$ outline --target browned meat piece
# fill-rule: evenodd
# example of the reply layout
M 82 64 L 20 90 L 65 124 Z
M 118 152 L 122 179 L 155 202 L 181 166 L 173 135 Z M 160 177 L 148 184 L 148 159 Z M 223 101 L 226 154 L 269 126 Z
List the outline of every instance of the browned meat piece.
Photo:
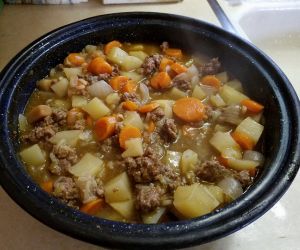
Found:
M 52 162 L 53 163 L 49 165 L 48 170 L 53 174 L 57 175 L 61 175 L 65 174 L 70 167 L 77 162 L 78 158 L 75 148 L 73 148 L 67 145 L 62 144 L 60 145 L 54 145 L 52 152 L 50 154 L 50 158 Z
M 136 187 L 136 191 L 137 193 L 135 203 L 136 209 L 141 211 L 145 213 L 150 212 L 156 209 L 160 204 L 160 199 L 162 192 L 161 188 L 153 185 L 153 183 L 147 186 L 145 185 L 137 185 Z
M 65 126 L 66 124 L 67 111 L 63 109 L 54 109 L 51 117 L 52 117 L 54 123 L 58 123 L 56 124 L 60 126 Z
M 116 63 L 114 66 L 113 64 L 113 70 L 111 74 L 111 77 L 118 76 L 120 73 L 119 67 Z
M 146 119 L 147 120 L 152 120 L 154 122 L 160 121 L 165 115 L 164 110 L 160 107 L 157 108 L 153 111 L 148 113 Z
M 164 51 L 169 48 L 169 43 L 165 41 L 160 45 L 161 50 Z
M 126 93 L 122 94 L 121 99 L 122 102 L 126 101 L 130 101 L 134 102 L 139 103 L 139 99 L 137 95 L 138 94 L 133 93 L 129 93 L 125 92 Z
M 97 199 L 98 195 L 102 197 L 104 193 L 101 181 L 101 187 L 95 178 L 91 176 L 83 176 L 81 177 L 80 177 L 75 181 L 77 186 L 78 186 L 80 192 L 80 196 L 82 203 L 87 203 L 96 199 Z
M 120 150 L 119 145 L 119 140 L 118 135 L 115 135 L 108 138 L 103 141 L 101 141 L 98 143 L 101 154 L 102 153 L 107 156 L 112 156 L 112 158 L 114 154 L 121 157 L 119 150 Z
M 191 82 L 190 82 L 186 80 L 175 78 L 173 80 L 173 86 L 178 88 L 179 89 L 183 91 L 187 91 L 191 89 L 192 87 L 192 86 Z
M 79 191 L 75 183 L 72 178 L 63 176 L 61 177 L 59 177 L 54 183 L 54 188 L 53 195 L 56 197 L 61 199 L 66 202 L 73 200 L 75 200 L 79 198 Z
M 47 125 L 43 127 L 41 126 L 37 126 L 32 129 L 28 134 L 22 136 L 22 140 L 27 143 L 35 143 L 48 141 L 52 136 L 54 136 L 57 131 L 57 128 L 53 125 Z
M 174 142 L 177 138 L 177 134 L 178 132 L 174 119 L 166 118 L 168 119 L 165 119 L 161 129 L 160 131 L 160 135 L 163 140 L 169 143 Z
M 220 63 L 218 58 L 213 58 L 207 63 L 201 66 L 200 67 L 199 69 L 203 76 L 206 75 L 210 75 L 219 73 L 221 68 L 221 63 Z
M 144 62 L 142 66 L 143 70 L 143 74 L 147 76 L 153 74 L 159 68 L 160 62 L 162 58 L 162 55 L 156 54 L 155 54 L 151 56 L 146 57 Z
M 111 75 L 107 73 L 102 73 L 104 74 L 95 75 L 97 76 L 91 75 L 87 75 L 83 78 L 89 82 L 89 84 L 92 84 L 101 80 L 108 81 L 110 79 Z

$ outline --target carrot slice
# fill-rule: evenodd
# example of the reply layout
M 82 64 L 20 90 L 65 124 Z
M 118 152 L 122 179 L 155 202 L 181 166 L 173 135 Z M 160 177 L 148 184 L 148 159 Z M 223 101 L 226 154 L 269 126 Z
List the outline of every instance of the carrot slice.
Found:
M 109 82 L 112 88 L 117 91 L 121 90 L 124 85 L 129 81 L 129 78 L 126 76 L 115 76 L 117 77 L 113 77 Z
M 254 168 L 250 170 L 248 170 L 249 174 L 251 177 L 255 177 L 257 172 L 257 170 L 258 169 Z
M 89 115 L 87 115 L 86 121 L 86 125 L 89 127 L 93 127 L 93 120 L 91 116 Z
M 112 41 L 108 43 L 104 46 L 104 53 L 107 55 L 110 51 L 112 48 L 117 47 L 122 47 L 122 45 L 119 41 L 115 40 Z
M 171 65 L 171 69 L 177 74 L 180 74 L 185 72 L 187 71 L 187 67 L 185 67 L 185 66 L 178 63 L 174 63 Z
M 186 122 L 197 122 L 202 120 L 206 118 L 206 108 L 204 104 L 199 100 L 197 98 L 191 97 L 186 97 L 184 98 L 178 99 L 173 106 L 173 111 L 176 116 L 182 120 Z
M 175 62 L 174 61 L 168 58 L 164 57 L 164 59 L 163 57 L 160 63 L 159 70 L 160 71 L 166 71 L 166 67 L 169 65 L 171 65 Z
M 217 159 L 221 165 L 225 166 L 223 167 L 228 167 L 229 166 L 228 161 L 228 159 L 221 156 L 220 156 L 218 157 L 217 158 Z
M 243 149 L 252 150 L 254 146 L 254 143 L 252 139 L 246 134 L 242 132 L 234 131 L 232 134 L 233 139 L 240 145 Z
M 103 199 L 97 199 L 92 201 L 91 201 L 85 204 L 80 207 L 80 211 L 81 211 L 90 215 L 94 215 L 103 208 L 104 203 Z
M 138 106 L 135 102 L 127 100 L 128 101 L 123 102 L 122 105 L 123 108 L 130 111 L 134 111 L 138 110 Z
M 87 68 L 87 70 L 93 74 L 97 75 L 99 74 L 108 73 L 108 74 L 112 73 L 112 66 L 108 63 L 101 57 L 96 57 L 90 62 Z
M 250 112 L 257 113 L 261 112 L 264 108 L 264 106 L 250 99 L 246 99 L 241 101 L 241 104 L 247 108 Z
M 140 113 L 145 113 L 150 112 L 159 107 L 159 104 L 154 102 L 153 102 L 146 104 L 140 107 L 139 110 Z
M 148 125 L 148 127 L 147 131 L 150 133 L 154 132 L 155 128 L 156 128 L 155 123 L 151 120 Z
M 103 140 L 113 135 L 115 131 L 116 127 L 116 118 L 113 116 L 105 116 L 107 117 L 103 117 L 97 120 L 94 127 L 94 130 L 99 140 Z
M 50 193 L 53 191 L 53 181 L 49 180 L 49 181 L 44 182 L 40 184 L 40 186 L 45 192 Z
M 121 92 L 123 93 L 127 92 L 128 93 L 132 93 L 136 91 L 137 85 L 133 80 L 128 80 L 123 86 L 122 84 Z
M 120 145 L 124 150 L 125 148 L 125 142 L 130 139 L 135 138 L 140 138 L 142 137 L 140 129 L 136 127 L 130 126 L 126 126 L 122 128 L 120 133 L 119 136 L 119 141 Z
M 171 79 L 167 72 L 160 72 L 156 74 L 151 78 L 150 83 L 151 87 L 153 87 L 155 89 L 163 89 L 167 88 L 171 86 Z
M 213 75 L 208 75 L 204 76 L 201 80 L 201 83 L 205 85 L 211 86 L 217 88 L 217 89 L 221 87 L 221 82 L 218 78 Z
M 84 57 L 83 57 L 78 53 L 70 53 L 67 57 L 67 59 L 71 64 L 75 66 L 79 66 L 83 64 L 85 61 Z
M 183 55 L 181 49 L 171 48 L 167 48 L 164 52 L 166 55 L 177 58 L 182 58 Z

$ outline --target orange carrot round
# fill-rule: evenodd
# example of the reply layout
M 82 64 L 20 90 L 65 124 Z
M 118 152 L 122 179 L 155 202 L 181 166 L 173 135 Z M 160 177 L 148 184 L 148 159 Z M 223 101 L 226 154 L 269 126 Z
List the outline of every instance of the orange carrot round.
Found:
M 155 89 L 163 89 L 167 88 L 171 86 L 171 79 L 167 72 L 160 72 L 156 74 L 151 78 L 150 83 L 151 87 L 153 87 Z
M 191 97 L 186 97 L 184 98 L 178 99 L 173 106 L 173 111 L 176 116 L 182 120 L 186 122 L 197 122 L 202 120 L 206 118 L 206 108 L 204 104 L 199 100 L 197 98 Z
M 174 57 L 179 59 L 182 58 L 183 55 L 181 49 L 171 48 L 166 48 L 168 49 L 164 50 L 164 53 L 169 56 Z
M 217 89 L 221 87 L 221 82 L 218 78 L 213 75 L 208 75 L 204 76 L 201 80 L 201 83 L 205 85 L 211 86 L 217 88 Z
M 252 139 L 246 134 L 241 132 L 235 131 L 232 134 L 233 139 L 244 149 L 248 150 L 252 150 L 254 146 L 254 143 Z
M 186 72 L 187 70 L 187 69 L 184 65 L 177 63 L 173 63 L 171 66 L 171 68 L 176 74 L 180 74 Z
M 99 140 L 103 140 L 113 135 L 115 131 L 116 127 L 116 118 L 113 116 L 105 116 L 107 117 L 103 117 L 97 120 L 94 127 L 94 130 Z
M 44 182 L 40 184 L 40 186 L 45 192 L 50 193 L 53 191 L 53 181 L 49 180 L 49 181 Z
M 241 104 L 247 108 L 247 110 L 248 110 L 253 113 L 257 113 L 261 112 L 264 108 L 264 106 L 250 99 L 246 99 L 241 101 Z
M 121 90 L 124 85 L 129 81 L 129 78 L 126 76 L 115 76 L 117 77 L 113 77 L 109 82 L 112 88 L 117 91 Z
M 124 150 L 125 148 L 125 142 L 130 139 L 136 138 L 140 138 L 142 137 L 140 129 L 136 127 L 132 126 L 126 126 L 122 128 L 120 133 L 119 136 L 119 141 L 120 145 Z
M 159 104 L 154 102 L 153 102 L 146 104 L 140 107 L 139 110 L 140 113 L 145 113 L 150 112 L 159 107 Z
M 166 71 L 166 67 L 169 65 L 171 65 L 175 62 L 174 61 L 168 58 L 164 57 L 164 59 L 163 57 L 160 63 L 159 70 L 160 71 Z
M 107 55 L 110 51 L 112 48 L 117 47 L 122 47 L 122 45 L 119 41 L 115 40 L 112 41 L 108 43 L 104 46 L 104 53 Z
M 85 204 L 80 207 L 80 211 L 81 211 L 90 215 L 94 215 L 101 210 L 104 204 L 104 203 L 103 199 L 98 199 L 91 201 Z
M 155 123 L 151 120 L 148 125 L 147 131 L 150 133 L 154 132 L 155 128 L 156 128 Z
M 85 61 L 84 57 L 82 56 L 78 53 L 70 53 L 67 57 L 67 59 L 72 65 L 77 66 L 81 66 Z
M 97 75 L 98 74 L 108 73 L 108 74 L 112 73 L 112 66 L 108 63 L 101 57 L 96 57 L 90 62 L 87 68 L 87 70 L 93 74 Z
M 122 105 L 123 108 L 129 111 L 134 111 L 138 110 L 138 106 L 135 102 L 127 100 L 128 101 L 123 102 Z
M 132 93 L 136 91 L 137 85 L 133 80 L 128 80 L 123 86 L 122 84 L 121 91 L 123 93 L 127 92 L 128 93 Z

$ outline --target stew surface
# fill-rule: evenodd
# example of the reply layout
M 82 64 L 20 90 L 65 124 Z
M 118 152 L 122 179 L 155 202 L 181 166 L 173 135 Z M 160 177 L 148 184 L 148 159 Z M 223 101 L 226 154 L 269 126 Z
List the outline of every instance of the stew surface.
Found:
M 174 220 L 194 218 L 211 212 L 227 204 L 241 195 L 252 183 L 259 170 L 263 165 L 264 157 L 259 151 L 259 141 L 264 128 L 262 121 L 263 106 L 250 98 L 244 93 L 242 84 L 223 68 L 218 58 L 208 58 L 203 55 L 191 56 L 186 54 L 179 48 L 173 48 L 165 41 L 161 45 L 137 43 L 135 44 L 112 41 L 104 45 L 87 45 L 81 52 L 68 54 L 63 63 L 50 70 L 48 76 L 37 82 L 37 87 L 30 98 L 24 114 L 19 114 L 19 123 L 21 147 L 20 156 L 32 178 L 46 191 L 68 205 L 89 214 L 112 220 L 137 223 L 158 223 Z

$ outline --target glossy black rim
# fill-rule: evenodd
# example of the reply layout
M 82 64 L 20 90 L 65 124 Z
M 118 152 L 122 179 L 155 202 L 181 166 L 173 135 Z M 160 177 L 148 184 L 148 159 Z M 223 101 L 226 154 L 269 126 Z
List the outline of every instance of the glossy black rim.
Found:
M 266 212 L 284 193 L 290 185 L 296 174 L 299 167 L 300 132 L 299 127 L 299 119 L 300 115 L 299 100 L 287 78 L 277 66 L 261 52 L 245 41 L 213 25 L 190 18 L 175 15 L 154 13 L 138 12 L 134 13 L 117 13 L 89 18 L 57 29 L 36 40 L 15 56 L 0 74 L 0 108 L 3 124 L 1 128 L 0 157 L 0 180 L 1 184 L 8 194 L 23 208 L 33 216 L 47 225 L 61 232 L 86 241 L 104 246 L 127 248 L 151 247 L 158 246 L 165 248 L 175 248 L 204 243 L 225 236 L 242 228 Z M 247 193 L 221 210 L 193 220 L 174 222 L 156 225 L 145 225 L 114 222 L 85 215 L 62 204 L 39 189 L 37 185 L 28 177 L 15 153 L 14 142 L 8 119 L 9 111 L 12 104 L 12 94 L 18 86 L 11 84 L 27 70 L 26 62 L 31 57 L 44 55 L 50 48 L 64 39 L 74 39 L 79 33 L 90 32 L 95 25 L 111 25 L 115 26 L 122 25 L 145 25 L 150 22 L 159 25 L 174 25 L 180 23 L 188 29 L 197 29 L 201 32 L 205 32 L 207 36 L 216 36 L 225 43 L 229 43 L 252 60 L 266 72 L 276 96 L 278 104 L 281 110 L 282 126 L 280 133 L 281 143 L 270 169 L 260 177 Z M 280 85 L 275 83 L 280 81 Z

